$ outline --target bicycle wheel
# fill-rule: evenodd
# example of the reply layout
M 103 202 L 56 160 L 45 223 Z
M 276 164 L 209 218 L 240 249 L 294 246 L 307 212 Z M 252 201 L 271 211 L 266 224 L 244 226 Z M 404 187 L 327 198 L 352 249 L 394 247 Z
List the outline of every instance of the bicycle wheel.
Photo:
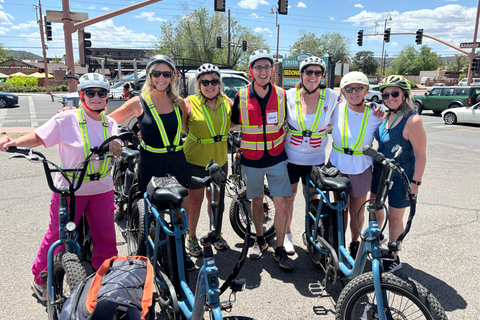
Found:
M 316 227 L 317 229 L 317 239 L 320 237 L 328 241 L 331 246 L 335 249 L 337 248 L 337 243 L 335 239 L 332 227 L 332 224 L 330 220 L 332 214 L 328 214 L 326 217 L 319 219 L 318 224 L 317 222 L 316 226 L 312 218 L 307 218 L 306 227 L 309 232 L 309 234 L 313 236 Z M 317 268 L 325 270 L 327 267 L 327 261 L 328 253 L 327 249 L 322 247 L 320 243 L 316 240 L 315 242 L 320 245 L 325 252 L 319 251 L 314 244 L 309 241 L 307 243 L 307 251 L 312 261 Z M 315 199 L 310 202 L 310 206 L 309 210 L 314 216 L 318 210 L 321 210 L 323 214 L 328 213 L 329 209 L 327 205 L 322 201 L 321 203 L 319 199 Z
M 132 211 L 127 222 L 127 245 L 128 255 L 133 256 L 135 255 L 140 256 L 146 256 L 146 243 L 145 220 L 145 206 L 143 198 L 134 200 L 132 207 Z
M 86 278 L 86 272 L 77 255 L 73 253 L 65 251 L 62 251 L 56 255 L 54 259 L 53 286 L 53 305 L 50 297 L 48 294 L 47 307 L 48 316 L 50 320 L 56 320 L 60 319 L 60 315 L 63 305 L 78 284 Z
M 267 242 L 273 239 L 276 235 L 274 225 L 275 209 L 273 199 L 270 195 L 269 187 L 264 184 L 263 210 L 264 212 L 263 227 L 264 233 L 263 231 L 264 238 Z M 229 211 L 229 216 L 231 225 L 237 235 L 243 239 L 246 233 L 246 217 L 244 211 L 239 203 L 232 201 Z M 253 223 L 251 215 L 251 201 L 246 198 L 246 190 L 243 190 L 240 194 L 240 198 L 244 199 L 246 203 L 250 220 Z M 256 234 L 253 227 L 252 229 L 251 238 L 254 242 L 256 239 Z
M 384 308 L 388 319 L 427 319 L 432 320 L 447 319 L 445 312 L 438 301 L 427 289 L 417 282 L 409 278 L 407 279 L 401 278 L 391 273 L 383 273 L 381 276 L 381 286 L 385 294 Z M 336 319 L 340 320 L 359 319 L 378 319 L 377 298 L 374 291 L 374 282 L 373 273 L 371 272 L 357 277 L 348 283 L 341 293 L 336 308 Z
M 122 200 L 123 196 L 122 187 L 124 183 L 124 172 L 120 168 L 121 164 L 119 163 L 120 159 L 113 162 L 112 169 L 112 174 L 114 189 L 114 200 L 117 207 L 115 211 L 115 218 L 119 220 L 123 219 L 125 214 L 124 201 Z

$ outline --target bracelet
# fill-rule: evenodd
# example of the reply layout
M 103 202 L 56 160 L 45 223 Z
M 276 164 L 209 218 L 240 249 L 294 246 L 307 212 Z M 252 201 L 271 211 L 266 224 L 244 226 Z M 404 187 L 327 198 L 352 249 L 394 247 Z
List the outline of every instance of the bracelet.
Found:
M 419 186 L 422 184 L 422 181 L 413 180 L 412 178 L 411 183 L 413 183 Z

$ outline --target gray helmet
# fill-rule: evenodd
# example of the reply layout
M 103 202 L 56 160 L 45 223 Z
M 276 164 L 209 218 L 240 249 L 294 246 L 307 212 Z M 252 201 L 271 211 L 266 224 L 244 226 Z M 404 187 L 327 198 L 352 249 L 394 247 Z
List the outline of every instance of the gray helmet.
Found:
M 325 72 L 326 67 L 325 62 L 320 58 L 315 56 L 311 56 L 301 62 L 300 67 L 300 72 L 303 72 L 308 66 L 313 65 L 320 66 L 323 72 Z
M 206 63 L 202 65 L 196 70 L 196 78 L 198 79 L 202 74 L 215 73 L 220 77 L 220 71 L 218 67 L 210 63 Z
M 267 51 L 262 49 L 255 51 L 250 55 L 248 65 L 249 69 L 253 65 L 255 61 L 262 59 L 266 59 L 270 60 L 273 65 L 274 62 L 273 55 Z
M 175 63 L 174 63 L 173 59 L 168 56 L 160 54 L 159 55 L 155 55 L 151 57 L 148 61 L 146 68 L 148 71 L 153 64 L 162 63 L 166 63 L 171 69 L 175 71 L 176 69 Z
M 87 73 L 80 77 L 77 87 L 78 91 L 82 91 L 88 88 L 102 88 L 108 91 L 110 91 L 110 85 L 108 81 L 105 76 L 102 75 L 97 73 Z

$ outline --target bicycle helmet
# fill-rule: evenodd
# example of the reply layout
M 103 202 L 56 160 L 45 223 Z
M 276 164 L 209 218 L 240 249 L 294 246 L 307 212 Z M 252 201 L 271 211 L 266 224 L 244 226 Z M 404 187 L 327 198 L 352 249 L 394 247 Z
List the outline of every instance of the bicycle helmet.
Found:
M 220 78 L 220 71 L 218 67 L 210 63 L 206 63 L 202 65 L 197 69 L 195 74 L 197 79 L 203 74 L 214 73 L 216 73 Z
M 364 73 L 356 71 L 355 71 L 345 74 L 342 78 L 340 84 L 340 89 L 342 89 L 346 86 L 352 84 L 363 84 L 367 86 L 369 85 L 369 82 L 367 77 Z
M 166 63 L 171 69 L 175 71 L 176 69 L 175 63 L 174 63 L 173 59 L 166 55 L 158 54 L 160 55 L 155 55 L 150 58 L 147 63 L 146 69 L 149 70 L 152 65 L 154 64 L 161 63 Z
M 102 88 L 108 91 L 110 91 L 110 85 L 108 81 L 105 76 L 102 75 L 97 73 L 87 73 L 80 77 L 77 87 L 78 91 L 82 91 L 88 88 Z
M 270 60 L 273 65 L 274 62 L 273 55 L 267 51 L 262 49 L 255 51 L 249 56 L 249 58 L 248 67 L 251 68 L 255 61 L 262 59 L 266 59 Z
M 308 66 L 313 65 L 320 66 L 322 70 L 322 72 L 325 72 L 326 67 L 325 62 L 320 58 L 315 56 L 311 56 L 301 62 L 300 67 L 300 72 L 303 72 Z
M 387 87 L 398 87 L 405 90 L 410 91 L 411 91 L 411 86 L 409 82 L 405 77 L 398 75 L 392 75 L 383 79 L 381 83 L 379 88 L 381 92 Z

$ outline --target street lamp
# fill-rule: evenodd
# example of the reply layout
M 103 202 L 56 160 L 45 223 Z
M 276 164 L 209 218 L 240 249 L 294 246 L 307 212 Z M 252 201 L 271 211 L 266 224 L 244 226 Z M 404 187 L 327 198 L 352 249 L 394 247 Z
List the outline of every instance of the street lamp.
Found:
M 384 67 L 385 62 L 384 59 L 384 53 L 385 37 L 384 38 L 382 47 L 382 51 L 381 68 L 381 75 L 384 75 L 385 68 Z M 384 32 L 385 32 L 387 24 L 387 20 L 390 21 L 392 20 L 391 15 L 392 14 L 388 13 L 385 19 L 385 25 Z
M 279 32 L 278 15 L 278 10 L 277 6 L 273 5 L 271 8 L 270 14 L 276 14 L 276 18 L 277 36 L 277 41 L 276 46 L 277 44 L 276 55 L 276 60 L 274 61 L 278 62 L 279 50 Z

